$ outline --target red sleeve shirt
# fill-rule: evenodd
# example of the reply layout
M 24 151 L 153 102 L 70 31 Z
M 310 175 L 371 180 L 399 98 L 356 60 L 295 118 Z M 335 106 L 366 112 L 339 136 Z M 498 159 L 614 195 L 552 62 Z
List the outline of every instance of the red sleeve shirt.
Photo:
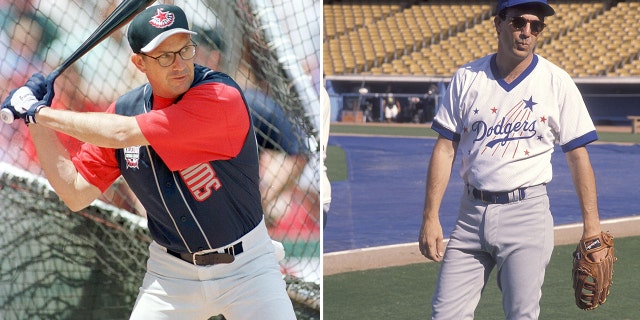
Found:
M 72 160 L 77 170 L 88 182 L 97 187 L 104 193 L 108 188 L 120 175 L 120 170 L 115 155 L 114 149 L 102 148 L 86 143 L 84 143 L 78 153 L 74 156 L 72 156 Z
M 250 121 L 249 114 L 240 93 L 236 88 L 216 82 L 199 85 L 190 89 L 177 103 L 154 95 L 152 111 L 137 115 L 136 119 L 145 138 L 170 169 L 174 171 L 186 168 L 199 163 L 233 158 L 240 152 L 249 131 Z M 104 191 L 119 177 L 120 171 L 115 155 L 114 149 L 96 147 L 85 143 L 81 151 L 72 159 L 77 169 L 87 181 Z M 112 104 L 106 112 L 115 113 L 115 104 Z
M 239 91 L 235 88 L 222 83 L 215 82 L 201 85 L 190 89 L 178 103 L 164 107 L 159 103 L 154 102 L 154 111 L 136 116 L 140 128 L 150 144 L 163 160 L 170 170 L 174 171 L 186 168 L 196 164 L 216 160 L 225 160 L 235 157 L 241 149 L 248 133 L 250 124 L 249 114 Z M 153 101 L 160 100 L 157 96 Z

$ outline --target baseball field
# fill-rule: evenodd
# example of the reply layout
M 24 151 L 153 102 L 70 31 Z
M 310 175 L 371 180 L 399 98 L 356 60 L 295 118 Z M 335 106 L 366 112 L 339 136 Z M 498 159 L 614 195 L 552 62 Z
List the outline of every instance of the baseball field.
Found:
M 334 139 L 330 144 L 327 162 L 330 177 L 340 195 L 333 196 L 332 207 L 324 234 L 324 253 L 323 312 L 324 319 L 428 319 L 431 312 L 430 301 L 434 290 L 439 264 L 429 262 L 418 253 L 416 242 L 420 216 L 415 203 L 402 208 L 402 202 L 391 200 L 396 208 L 380 218 L 370 204 L 359 211 L 355 184 L 360 179 L 354 165 L 365 166 L 364 161 L 353 163 L 356 156 L 347 140 Z M 556 221 L 556 247 L 546 274 L 541 305 L 540 319 L 640 319 L 637 303 L 632 298 L 640 286 L 640 278 L 633 274 L 640 266 L 640 223 L 637 197 L 632 194 L 637 188 L 636 165 L 625 165 L 636 162 L 640 135 L 634 135 L 625 127 L 598 127 L 601 145 L 593 150 L 594 171 L 603 168 L 599 195 L 603 228 L 614 233 L 618 261 L 615 266 L 612 290 L 607 303 L 592 311 L 582 311 L 575 306 L 571 278 L 571 254 L 580 235 L 581 225 L 572 221 L 575 217 L 559 217 Z M 390 136 L 411 139 L 428 139 L 436 135 L 424 125 L 348 125 L 335 123 L 331 129 L 332 137 L 352 136 L 361 138 Z M 504 319 L 501 306 L 501 295 L 493 274 L 488 283 L 476 312 L 476 319 Z M 573 190 L 564 190 L 563 181 L 558 181 L 560 197 L 568 198 L 567 203 L 574 201 L 569 195 Z M 415 160 L 410 155 L 403 158 L 408 162 L 395 165 L 402 168 L 413 168 Z M 383 158 L 385 145 L 377 141 L 375 153 Z M 349 203 L 348 210 L 334 202 L 344 200 L 346 190 Z M 392 179 L 385 179 L 389 191 L 397 189 Z M 556 201 L 560 210 L 571 210 L 571 205 Z M 610 173 L 608 167 L 622 168 L 623 174 Z M 403 217 L 403 210 L 418 216 L 416 219 Z M 422 193 L 425 185 L 409 180 Z M 566 180 L 561 169 L 556 170 L 558 180 Z M 367 220 L 380 220 L 374 226 L 368 224 Z M 395 139 L 387 141 L 394 145 L 401 144 Z M 397 235 L 388 236 L 383 229 L 392 234 L 394 228 Z M 607 155 L 615 157 L 620 164 L 611 160 Z M 427 162 L 419 164 L 426 170 Z M 622 192 L 621 198 L 611 199 Z M 456 174 L 450 181 L 459 180 Z M 394 199 L 392 191 L 387 198 Z M 367 217 L 359 221 L 358 215 Z M 412 240 L 402 242 L 403 237 Z M 377 226 L 381 229 L 369 230 Z M 422 171 L 414 175 L 423 175 Z

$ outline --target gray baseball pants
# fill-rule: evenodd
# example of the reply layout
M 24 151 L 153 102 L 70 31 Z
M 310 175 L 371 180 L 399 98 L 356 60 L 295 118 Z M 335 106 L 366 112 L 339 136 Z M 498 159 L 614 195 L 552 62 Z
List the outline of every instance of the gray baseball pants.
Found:
M 475 309 L 492 270 L 497 267 L 497 282 L 503 296 L 502 303 L 506 319 L 537 319 L 540 312 L 541 289 L 546 269 L 552 253 L 554 242 L 553 219 L 550 212 L 548 196 L 544 185 L 526 188 L 526 196 L 524 200 L 503 204 L 490 204 L 476 199 L 465 189 L 456 225 L 451 235 L 445 252 L 432 302 L 433 311 L 432 320 L 473 319 Z

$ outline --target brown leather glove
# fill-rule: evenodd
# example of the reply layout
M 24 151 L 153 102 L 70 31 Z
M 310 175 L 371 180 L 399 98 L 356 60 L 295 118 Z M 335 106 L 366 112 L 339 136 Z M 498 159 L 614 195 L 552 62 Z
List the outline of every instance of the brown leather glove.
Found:
M 596 308 L 605 302 L 610 292 L 613 274 L 613 265 L 617 258 L 615 258 L 613 237 L 609 233 L 601 232 L 599 235 L 589 238 L 581 240 L 578 244 L 573 256 L 574 257 L 572 270 L 573 286 L 575 293 L 576 305 L 580 308 L 586 310 L 591 310 Z M 607 250 L 605 258 L 599 261 L 593 261 L 589 254 L 602 250 Z

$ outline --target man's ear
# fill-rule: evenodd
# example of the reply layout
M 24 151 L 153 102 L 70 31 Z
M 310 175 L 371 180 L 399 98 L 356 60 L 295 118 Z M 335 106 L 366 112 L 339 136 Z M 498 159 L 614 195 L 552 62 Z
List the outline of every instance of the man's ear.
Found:
M 144 60 L 141 56 L 141 55 L 133 53 L 131 57 L 131 62 L 135 65 L 138 70 L 144 73 L 146 72 L 146 66 Z

